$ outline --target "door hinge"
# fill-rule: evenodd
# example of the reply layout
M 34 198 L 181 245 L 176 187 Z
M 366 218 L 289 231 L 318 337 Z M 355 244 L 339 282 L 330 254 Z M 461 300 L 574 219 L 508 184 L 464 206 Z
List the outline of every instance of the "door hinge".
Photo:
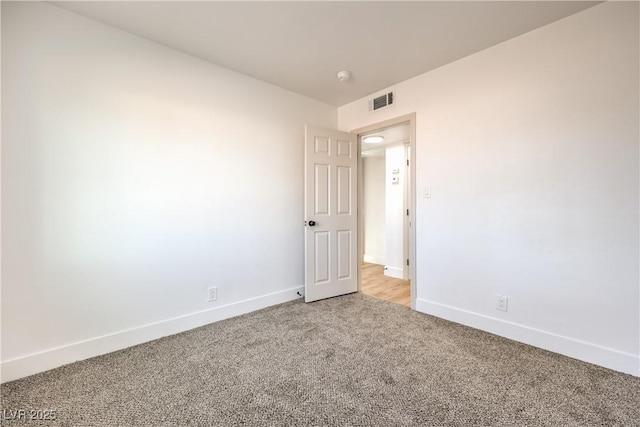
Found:
M 409 216 L 409 209 L 406 210 L 406 215 Z
M 409 259 L 406 260 L 406 265 L 409 266 L 410 264 Z
M 409 159 L 406 160 L 406 165 L 409 166 Z

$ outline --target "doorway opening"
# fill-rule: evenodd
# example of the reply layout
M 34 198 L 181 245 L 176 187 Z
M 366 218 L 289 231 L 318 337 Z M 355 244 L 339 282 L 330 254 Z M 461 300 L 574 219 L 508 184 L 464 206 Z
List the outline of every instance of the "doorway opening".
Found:
M 358 134 L 359 182 L 358 186 L 359 206 L 359 266 L 360 272 L 359 291 L 375 297 L 415 308 L 415 268 L 412 261 L 415 253 L 414 222 L 414 192 L 412 154 L 416 152 L 414 148 L 415 134 L 415 113 L 353 131 Z

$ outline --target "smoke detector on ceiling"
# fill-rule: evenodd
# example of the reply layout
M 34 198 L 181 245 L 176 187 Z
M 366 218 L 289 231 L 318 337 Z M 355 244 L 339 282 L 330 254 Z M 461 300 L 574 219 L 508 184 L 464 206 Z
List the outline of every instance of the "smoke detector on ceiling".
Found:
M 346 71 L 340 71 L 337 73 L 337 77 L 338 81 L 343 82 L 347 81 L 351 78 L 351 74 L 350 71 L 344 70 Z

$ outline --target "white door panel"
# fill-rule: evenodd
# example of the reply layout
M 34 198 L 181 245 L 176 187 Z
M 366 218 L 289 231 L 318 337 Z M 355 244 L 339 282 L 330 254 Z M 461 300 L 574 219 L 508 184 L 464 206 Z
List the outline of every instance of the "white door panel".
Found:
M 357 156 L 356 135 L 338 131 L 306 126 L 305 159 L 305 300 L 309 302 L 357 291 Z

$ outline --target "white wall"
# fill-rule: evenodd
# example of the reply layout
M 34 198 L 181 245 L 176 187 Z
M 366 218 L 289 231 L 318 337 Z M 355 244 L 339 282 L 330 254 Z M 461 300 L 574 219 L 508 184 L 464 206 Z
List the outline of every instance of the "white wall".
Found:
M 416 177 L 417 181 L 417 309 L 618 370 L 640 375 L 639 204 L 639 107 L 638 2 L 608 2 L 394 86 L 397 105 L 370 115 L 365 98 L 338 109 L 339 128 L 347 131 L 414 111 L 417 115 Z M 495 310 L 497 292 L 509 296 L 509 312 Z M 420 197 L 427 185 L 431 185 L 431 198 Z
M 385 264 L 385 156 L 363 157 L 363 199 L 364 207 L 363 211 L 364 233 L 364 261 L 381 265 Z
M 405 279 L 404 274 L 405 261 L 404 250 L 404 222 L 405 216 L 404 212 L 405 180 L 405 163 L 406 159 L 404 143 L 388 145 L 385 150 L 386 167 L 385 182 L 386 193 L 385 214 L 385 248 L 386 258 L 384 275 L 401 279 Z M 393 177 L 398 177 L 398 183 L 393 183 Z M 399 170 L 397 174 L 392 173 L 395 170 Z
M 336 108 L 252 79 L 44 3 L 2 3 L 2 263 L 2 354 L 3 380 L 10 379 L 282 301 L 293 299 L 303 283 L 303 155 L 304 123 L 336 128 Z M 206 288 L 218 286 L 218 301 L 208 304 Z

